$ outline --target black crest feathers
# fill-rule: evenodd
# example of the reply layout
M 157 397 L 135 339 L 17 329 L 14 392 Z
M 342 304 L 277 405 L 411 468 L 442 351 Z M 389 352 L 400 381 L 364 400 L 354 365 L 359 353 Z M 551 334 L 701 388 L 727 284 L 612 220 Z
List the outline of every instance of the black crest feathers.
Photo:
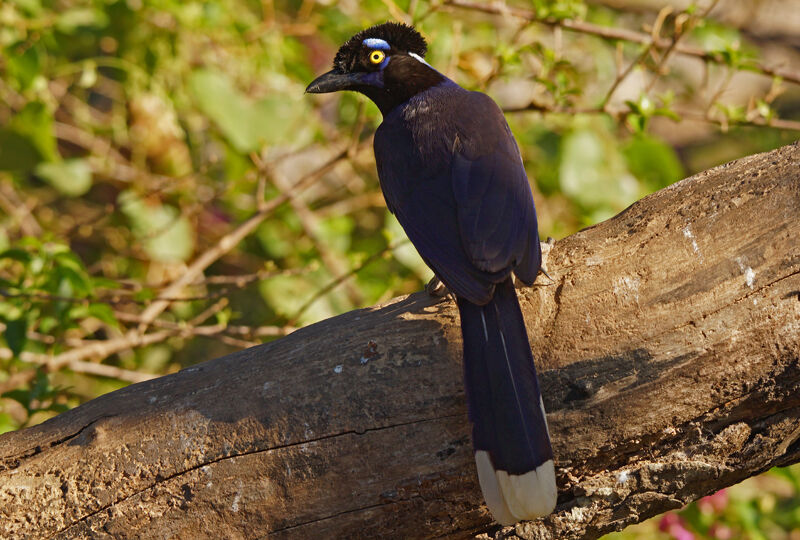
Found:
M 392 22 L 386 22 L 363 30 L 354 35 L 344 44 L 339 49 L 334 60 L 334 68 L 343 71 L 350 71 L 354 66 L 365 39 L 372 38 L 382 39 L 391 45 L 394 50 L 413 53 L 423 57 L 427 50 L 427 43 L 420 33 L 413 27 L 402 23 Z

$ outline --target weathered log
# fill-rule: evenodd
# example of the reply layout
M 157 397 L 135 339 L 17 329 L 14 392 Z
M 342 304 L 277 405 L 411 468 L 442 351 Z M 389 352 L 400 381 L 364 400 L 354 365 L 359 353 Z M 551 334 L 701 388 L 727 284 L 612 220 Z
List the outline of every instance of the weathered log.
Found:
M 555 515 L 502 530 L 492 525 L 476 483 L 462 384 L 458 316 L 453 303 L 420 293 L 323 321 L 276 341 L 102 396 L 41 425 L 0 437 L 0 534 L 4 538 L 78 537 L 205 538 L 462 537 L 482 533 L 499 537 L 592 538 L 673 508 L 775 466 L 800 462 L 800 143 L 708 170 L 645 198 L 612 219 L 555 243 L 547 265 L 554 282 L 519 291 L 541 379 L 554 447 L 560 491 Z

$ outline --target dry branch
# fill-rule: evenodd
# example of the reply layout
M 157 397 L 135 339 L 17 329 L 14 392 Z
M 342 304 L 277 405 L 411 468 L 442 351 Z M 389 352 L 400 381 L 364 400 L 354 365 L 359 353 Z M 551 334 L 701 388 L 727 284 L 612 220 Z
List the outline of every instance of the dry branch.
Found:
M 36 427 L 0 437 L 0 533 L 1 537 L 282 538 L 469 536 L 478 533 L 507 538 L 592 538 L 670 509 L 775 466 L 800 460 L 800 143 L 703 172 L 644 199 L 612 219 L 555 243 L 547 265 L 556 284 L 520 291 L 549 414 L 561 491 L 556 515 L 503 530 L 492 527 L 476 482 L 462 387 L 458 319 L 453 304 L 420 293 L 330 319 L 273 342 L 105 395 Z

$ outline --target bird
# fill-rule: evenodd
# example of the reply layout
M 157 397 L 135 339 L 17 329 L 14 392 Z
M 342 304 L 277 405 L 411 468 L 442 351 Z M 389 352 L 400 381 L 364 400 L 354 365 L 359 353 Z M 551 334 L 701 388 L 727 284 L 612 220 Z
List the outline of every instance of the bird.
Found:
M 427 41 L 413 26 L 388 21 L 360 31 L 345 42 L 336 53 L 332 69 L 310 83 L 305 92 L 314 94 L 354 90 L 375 102 L 384 118 L 375 133 L 373 146 L 379 181 L 388 208 L 396 217 L 423 260 L 456 299 L 462 330 L 464 382 L 478 479 L 486 505 L 497 523 L 508 525 L 553 513 L 557 496 L 553 455 L 545 412 L 528 337 L 512 274 L 524 284 L 532 285 L 540 269 L 542 258 L 534 200 L 518 146 L 499 106 L 488 95 L 463 88 L 426 62 Z

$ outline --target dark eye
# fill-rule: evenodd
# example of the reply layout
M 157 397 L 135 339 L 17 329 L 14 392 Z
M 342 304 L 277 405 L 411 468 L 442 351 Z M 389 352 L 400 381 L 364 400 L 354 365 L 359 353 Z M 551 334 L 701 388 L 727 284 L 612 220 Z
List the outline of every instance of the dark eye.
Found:
M 385 57 L 385 53 L 382 51 L 378 50 L 374 50 L 370 53 L 369 57 L 370 61 L 374 64 L 379 64 L 383 61 Z

